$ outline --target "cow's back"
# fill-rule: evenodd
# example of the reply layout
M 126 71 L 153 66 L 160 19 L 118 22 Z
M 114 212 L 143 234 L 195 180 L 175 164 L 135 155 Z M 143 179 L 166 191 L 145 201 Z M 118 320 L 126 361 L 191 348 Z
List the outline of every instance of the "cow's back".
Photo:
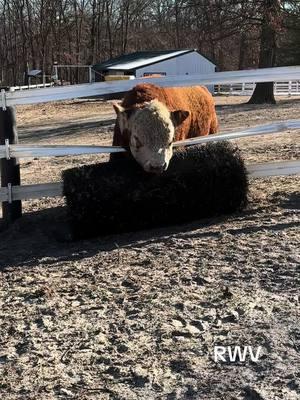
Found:
M 218 127 L 214 101 L 208 90 L 204 87 L 199 86 L 189 87 L 165 88 L 146 83 L 137 85 L 131 90 L 127 92 L 121 104 L 125 109 L 138 108 L 142 108 L 146 102 L 156 99 L 166 105 L 170 111 L 179 110 L 185 110 L 190 112 L 189 116 L 176 130 L 176 140 L 182 140 L 193 137 L 207 135 L 212 133 L 216 133 Z M 129 144 L 129 133 L 123 132 L 122 136 L 117 120 L 114 132 L 113 144 L 128 148 Z
M 179 140 L 216 133 L 218 128 L 216 112 L 215 111 L 215 104 L 212 96 L 206 87 L 198 86 L 193 87 L 171 88 L 165 89 L 169 96 L 171 109 L 187 109 L 190 113 L 189 118 L 182 123 L 176 130 L 176 139 Z
M 139 84 L 126 94 L 122 103 L 123 108 L 136 108 L 143 107 L 143 103 L 156 99 L 165 104 L 169 110 L 186 110 L 190 112 L 190 116 L 176 129 L 176 140 L 181 140 L 193 137 L 206 135 L 217 132 L 217 120 L 214 101 L 212 96 L 206 87 L 197 86 L 191 87 L 164 88 L 151 84 Z

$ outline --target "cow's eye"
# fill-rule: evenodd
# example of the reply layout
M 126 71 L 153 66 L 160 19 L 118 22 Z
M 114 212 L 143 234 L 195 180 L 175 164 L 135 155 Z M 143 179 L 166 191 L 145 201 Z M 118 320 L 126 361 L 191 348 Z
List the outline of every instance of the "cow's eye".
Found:
M 173 140 L 171 141 L 170 141 L 168 145 L 169 145 L 169 147 L 173 144 Z
M 134 136 L 136 147 L 137 149 L 143 146 L 142 142 L 141 142 L 137 136 Z

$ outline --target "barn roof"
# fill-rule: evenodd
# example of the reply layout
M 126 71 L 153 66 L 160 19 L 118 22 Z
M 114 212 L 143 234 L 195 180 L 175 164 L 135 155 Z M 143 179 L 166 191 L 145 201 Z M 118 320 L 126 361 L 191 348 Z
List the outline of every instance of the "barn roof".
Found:
M 111 59 L 102 63 L 96 64 L 92 68 L 99 71 L 108 70 L 115 70 L 128 71 L 133 70 L 153 64 L 163 61 L 189 53 L 196 51 L 198 51 L 194 49 L 187 49 L 183 50 L 173 50 L 151 51 L 141 51 L 132 53 L 114 58 Z
M 33 69 L 33 70 L 28 71 L 27 75 L 30 77 L 36 77 L 42 74 L 42 70 L 37 69 Z

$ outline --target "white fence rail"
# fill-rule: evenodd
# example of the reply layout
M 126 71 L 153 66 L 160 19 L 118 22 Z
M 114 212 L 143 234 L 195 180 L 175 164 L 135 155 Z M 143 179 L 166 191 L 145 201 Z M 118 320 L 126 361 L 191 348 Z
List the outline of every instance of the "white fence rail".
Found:
M 10 92 L 14 92 L 20 90 L 20 91 L 25 90 L 35 89 L 46 88 L 53 87 L 54 85 L 54 83 L 52 82 L 50 83 L 34 84 L 18 86 L 11 86 L 9 89 Z
M 215 85 L 215 90 L 214 92 L 216 95 L 221 94 L 232 95 L 247 96 L 251 96 L 254 90 L 256 84 L 252 82 L 253 83 L 239 83 L 229 84 Z M 300 95 L 300 80 L 295 81 L 289 81 L 283 82 L 279 81 L 274 83 L 274 95 L 290 95 L 288 96 L 296 95 Z
M 294 160 L 290 161 L 272 162 L 252 164 L 247 165 L 247 169 L 249 176 L 254 177 L 263 177 L 276 176 L 295 175 L 300 173 L 300 160 Z
M 5 201 L 10 202 L 18 200 L 35 199 L 46 197 L 56 197 L 62 196 L 62 190 L 63 186 L 62 182 L 56 182 L 52 183 L 38 184 L 30 185 L 14 186 L 10 186 L 6 188 L 0 188 L 0 203 Z
M 5 145 L 0 146 L 0 158 L 24 158 L 41 157 L 64 156 L 73 156 L 87 154 L 111 153 L 124 152 L 127 151 L 121 147 L 115 146 L 83 146 L 79 145 L 75 146 L 56 145 L 52 146 L 44 145 L 10 145 L 7 141 Z M 188 146 L 193 145 L 216 141 L 220 141 L 236 139 L 251 136 L 270 134 L 281 132 L 288 130 L 300 129 L 300 119 L 295 120 L 290 120 L 269 124 L 257 126 L 243 130 L 200 137 L 185 140 L 174 143 L 174 147 Z
M 55 182 L 53 183 L 37 184 L 33 185 L 11 186 L 4 188 L 0 188 L 0 202 L 10 202 L 18 200 L 23 200 L 36 199 L 44 197 L 61 197 L 63 194 L 63 182 Z M 250 164 L 246 166 L 249 176 L 253 178 L 258 177 L 281 176 L 300 174 L 300 161 L 295 160 L 294 161 L 271 162 L 255 164 Z
M 300 65 L 293 67 L 286 67 L 268 68 L 249 70 L 220 72 L 203 75 L 193 75 L 169 76 L 154 78 L 141 78 L 133 80 L 104 82 L 88 84 L 74 85 L 66 87 L 57 87 L 34 90 L 20 91 L 12 93 L 6 93 L 2 94 L 0 106 L 5 107 L 10 105 L 27 104 L 31 104 L 52 101 L 63 100 L 83 97 L 98 96 L 128 91 L 138 83 L 142 82 L 153 83 L 166 87 L 171 86 L 215 85 L 220 84 L 244 83 L 251 82 L 258 82 L 291 81 L 300 79 Z

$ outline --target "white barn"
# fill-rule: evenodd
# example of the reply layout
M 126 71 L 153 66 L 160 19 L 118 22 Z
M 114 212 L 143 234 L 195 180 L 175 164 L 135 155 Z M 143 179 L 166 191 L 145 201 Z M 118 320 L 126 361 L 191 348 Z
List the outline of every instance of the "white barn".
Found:
M 138 78 L 154 75 L 161 75 L 166 76 L 201 74 L 206 74 L 215 72 L 216 68 L 215 64 L 202 55 L 195 49 L 187 49 L 183 50 L 146 51 L 137 52 L 111 59 L 105 62 L 93 65 L 93 70 L 103 75 L 132 75 Z

